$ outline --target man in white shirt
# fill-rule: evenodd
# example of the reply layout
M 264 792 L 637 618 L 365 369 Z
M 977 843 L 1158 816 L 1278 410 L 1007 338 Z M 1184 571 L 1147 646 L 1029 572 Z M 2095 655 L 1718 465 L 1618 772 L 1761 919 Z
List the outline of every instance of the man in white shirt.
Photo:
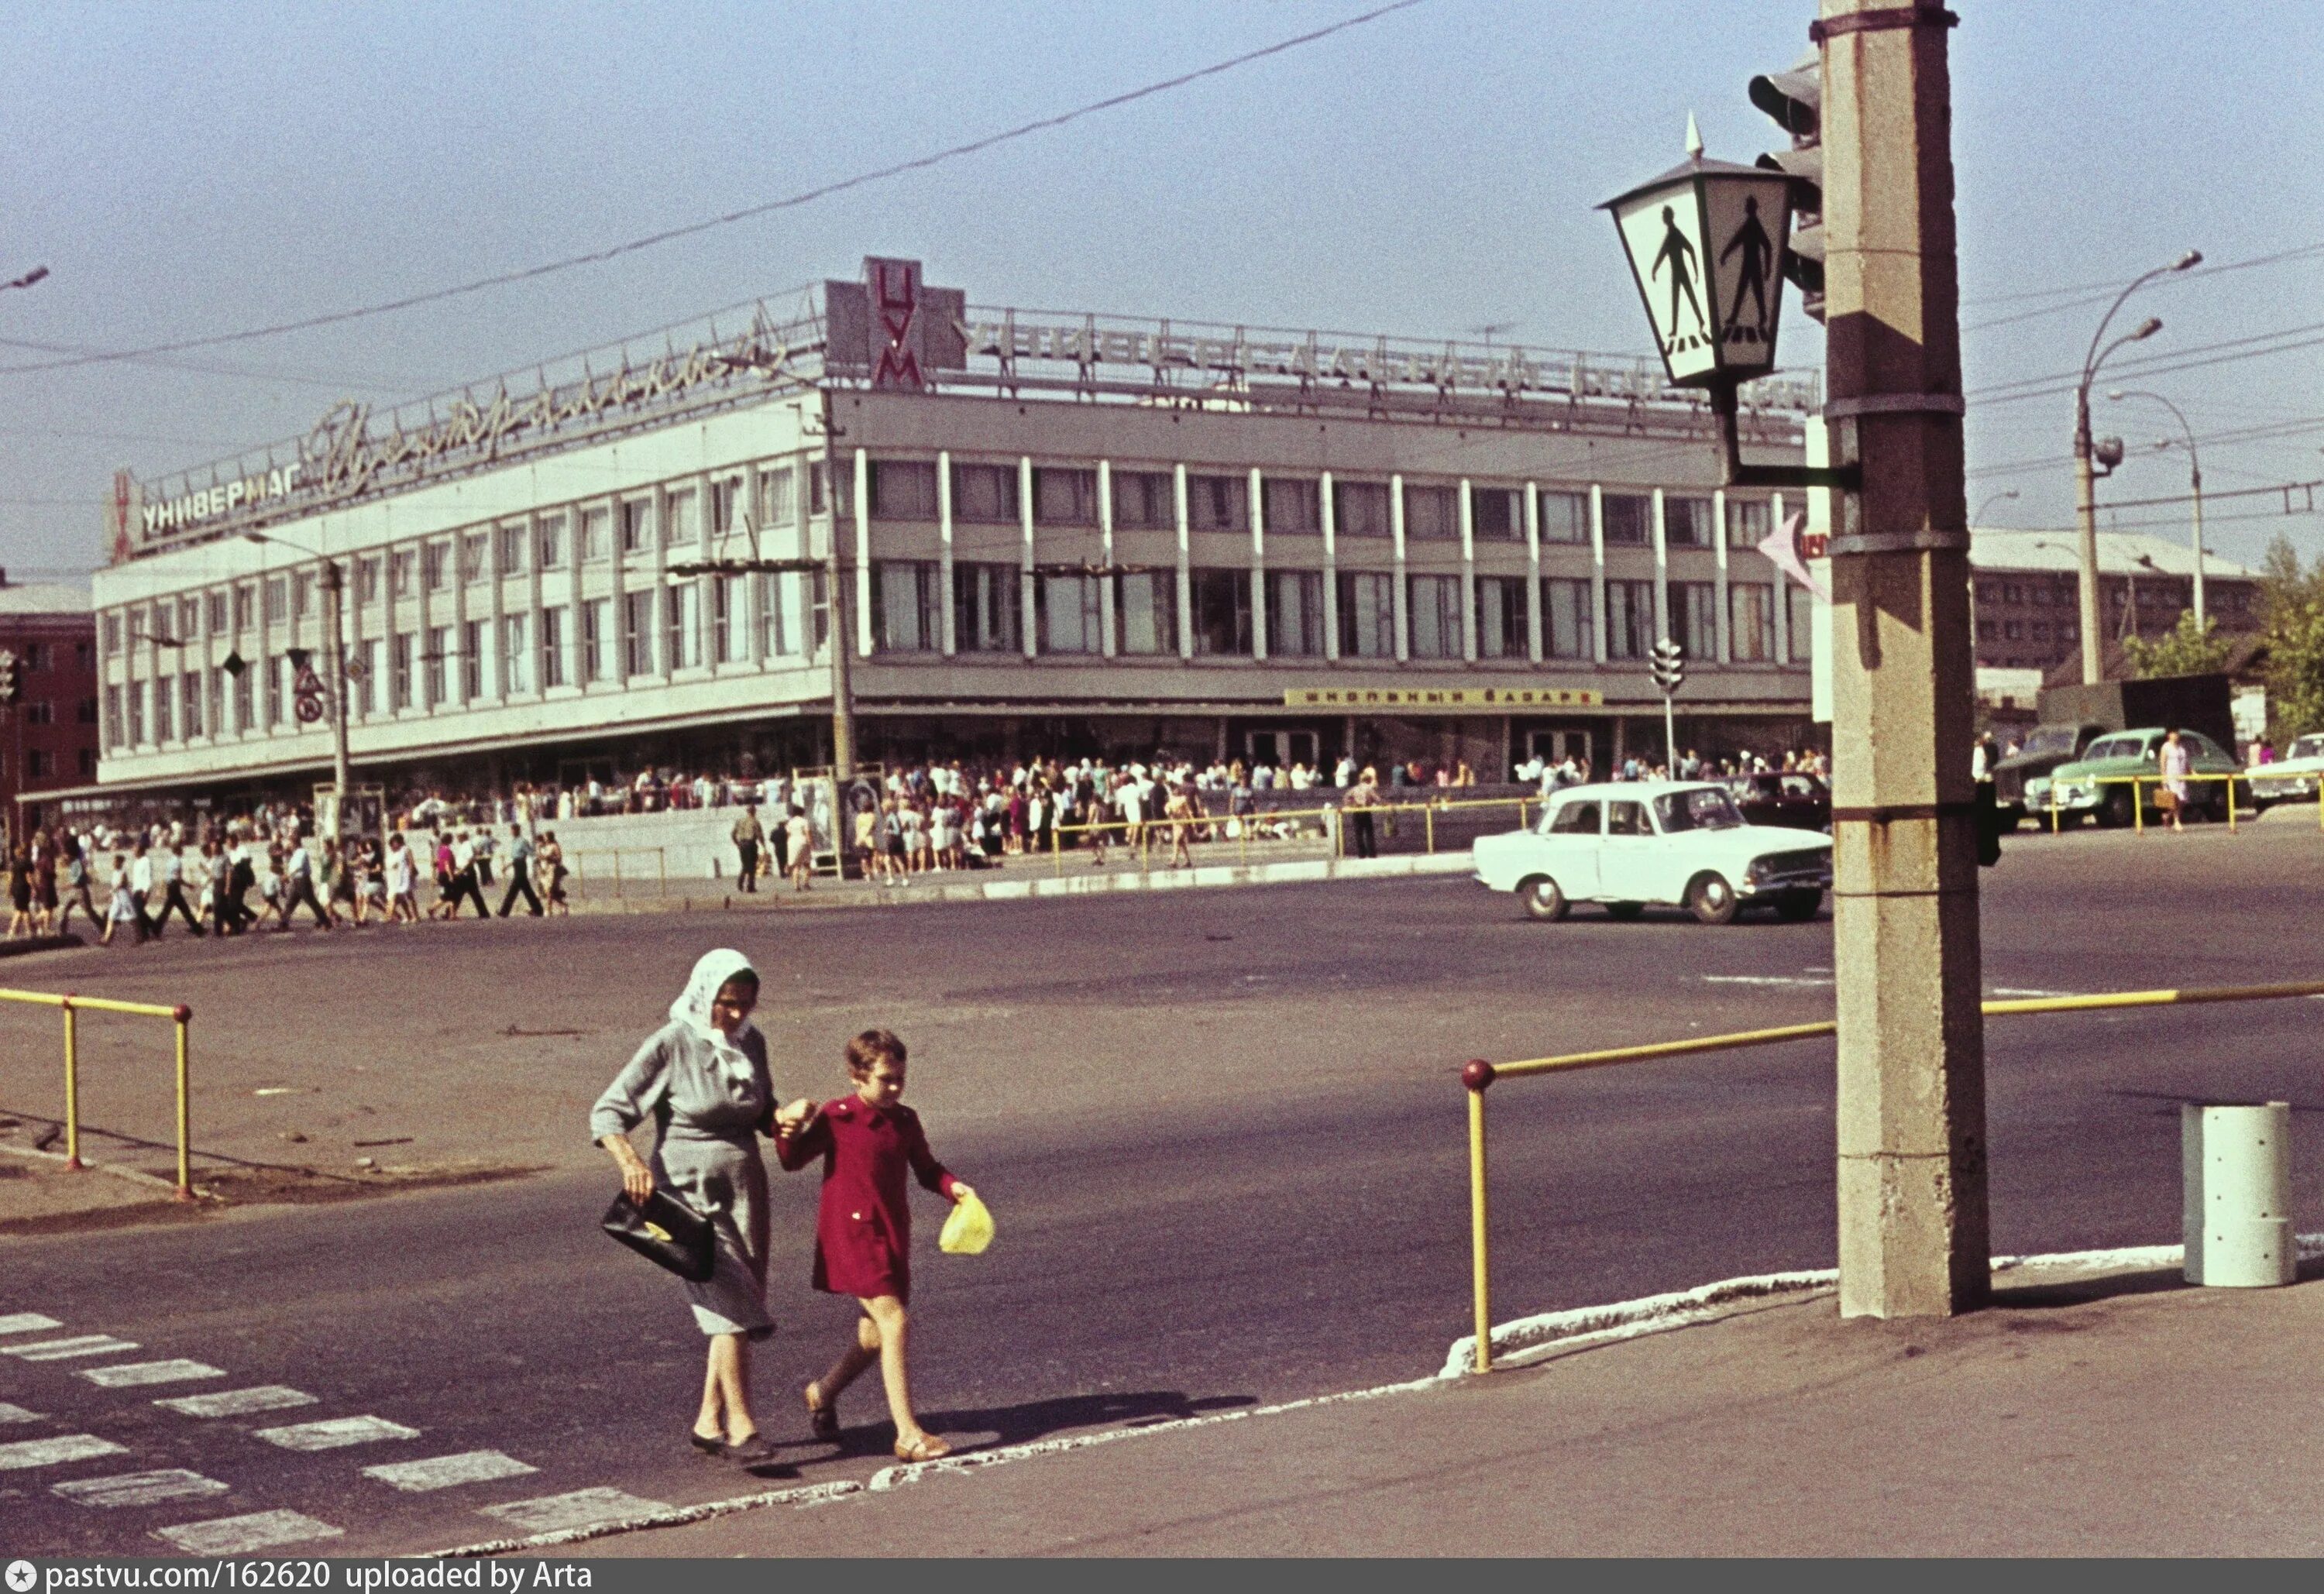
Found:
M 318 928 L 331 928 L 330 918 L 315 893 L 313 858 L 304 837 L 300 836 L 284 864 L 285 883 L 277 928 L 286 934 L 290 928 L 290 917 L 302 902 L 313 912 Z
M 159 882 L 165 893 L 161 906 L 151 917 L 152 934 L 157 938 L 161 936 L 170 915 L 174 909 L 183 917 L 190 933 L 198 938 L 206 932 L 187 895 L 183 862 L 176 845 L 167 845 L 163 850 L 161 858 Z
M 158 933 L 148 914 L 146 906 L 154 883 L 153 865 L 144 839 L 141 836 L 133 842 L 133 855 L 127 869 L 126 887 L 133 908 L 136 942 L 143 943 Z
M 478 917 L 489 917 L 490 914 L 478 881 L 475 848 L 467 832 L 462 830 L 456 838 L 452 849 L 452 872 L 445 917 L 457 917 L 459 906 L 464 901 L 473 901 Z

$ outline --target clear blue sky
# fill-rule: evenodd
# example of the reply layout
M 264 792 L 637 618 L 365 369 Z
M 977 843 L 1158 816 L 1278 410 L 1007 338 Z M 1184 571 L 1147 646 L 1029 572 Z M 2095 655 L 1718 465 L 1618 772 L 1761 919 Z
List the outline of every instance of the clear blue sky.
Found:
M 99 504 L 116 465 L 149 477 L 303 432 L 336 399 L 410 397 L 830 275 L 852 276 L 865 253 L 916 255 L 976 301 L 1430 335 L 1508 321 L 1531 344 L 1642 353 L 1644 322 L 1598 200 L 1675 161 L 1690 108 L 1715 155 L 1746 160 L 1780 136 L 1746 102 L 1744 81 L 1803 52 L 1812 0 L 1429 0 L 1416 8 L 1225 77 L 938 168 L 600 266 L 404 314 L 152 364 L 0 376 L 0 564 L 85 569 L 100 553 Z M 120 348 L 327 312 L 558 257 L 780 196 L 1074 106 L 1357 13 L 1364 0 L 1198 3 L 604 5 L 46 4 L 1 5 L 0 279 L 45 263 L 49 281 L 0 297 L 0 339 Z M 2000 297 L 2122 279 L 2196 245 L 2218 263 L 2323 243 L 2324 6 L 2156 0 L 1960 0 L 1952 48 L 1966 325 L 2043 305 Z M 2205 448 L 2210 490 L 2324 476 L 2324 370 L 2314 349 L 2153 378 L 2205 435 L 2310 419 L 2307 429 Z M 2014 487 L 1986 523 L 2061 526 L 2070 513 L 2068 398 L 1971 407 L 1971 504 Z M 2153 290 L 2157 354 L 2324 321 L 2324 254 Z M 1969 389 L 2077 368 L 2098 309 L 2080 308 L 1968 334 Z M 2255 502 L 2214 505 L 2211 546 L 2249 558 L 2276 530 L 2324 550 L 2324 520 L 2229 520 Z M 2177 450 L 2126 466 L 2118 496 L 2183 491 Z M 2115 430 L 2148 444 L 2167 428 L 2160 410 L 2118 405 Z M 1812 323 L 1788 315 L 1786 363 L 1821 360 Z M 40 357 L 0 342 L 0 365 Z

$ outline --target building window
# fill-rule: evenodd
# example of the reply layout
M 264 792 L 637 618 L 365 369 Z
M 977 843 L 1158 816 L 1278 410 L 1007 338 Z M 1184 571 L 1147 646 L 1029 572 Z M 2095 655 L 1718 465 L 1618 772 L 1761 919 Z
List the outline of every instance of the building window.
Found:
M 108 657 L 119 653 L 121 631 L 118 614 L 107 613 L 103 618 L 101 628 L 104 651 Z
M 620 506 L 621 521 L 621 550 L 625 557 L 641 552 L 650 547 L 653 517 L 651 499 L 634 499 L 622 502 Z
M 1324 624 L 1322 572 L 1292 570 L 1272 570 L 1266 573 L 1268 644 L 1270 656 L 1293 657 L 1321 657 L 1324 651 Z
M 37 641 L 28 641 L 20 645 L 18 651 L 18 663 L 21 673 L 28 675 L 46 671 L 51 664 L 48 643 Z
M 696 493 L 690 490 L 671 493 L 667 495 L 662 526 L 663 540 L 666 547 L 698 551 L 701 540 L 696 508 Z
M 665 632 L 669 669 L 673 670 L 697 668 L 701 663 L 700 635 L 700 583 L 690 580 L 667 590 Z
M 2012 619 L 2006 622 L 2004 627 L 2004 640 L 2022 640 L 2023 636 L 2022 623 L 2018 620 Z
M 1245 531 L 1249 530 L 1248 481 L 1240 475 L 1189 475 L 1187 481 L 1189 529 L 1195 530 Z
M 1100 578 L 1082 574 L 1049 574 L 1040 576 L 1036 591 L 1040 651 L 1061 654 L 1096 654 L 1103 651 Z
M 367 639 L 358 648 L 358 669 L 355 682 L 356 693 L 355 704 L 361 714 L 366 718 L 379 713 L 381 645 L 379 639 Z
M 1712 499 L 1666 495 L 1665 499 L 1665 544 L 1669 547 L 1709 548 L 1712 546 L 1713 529 Z
M 1388 538 L 1392 534 L 1392 521 L 1388 484 L 1382 483 L 1359 482 L 1334 482 L 1334 529 L 1336 537 Z
M 1523 489 L 1471 486 L 1471 527 L 1474 539 L 1480 541 L 1524 541 Z
M 84 747 L 77 750 L 78 775 L 85 779 L 94 779 L 97 769 L 97 754 L 95 750 Z
M 1772 505 L 1766 501 L 1730 498 L 1728 502 L 1728 541 L 1730 548 L 1755 548 L 1766 539 L 1771 530 Z
M 567 544 L 566 534 L 566 516 L 561 512 L 542 516 L 535 524 L 534 534 L 538 567 L 544 571 L 561 569 L 565 567 Z
M 495 567 L 497 574 L 503 577 L 521 575 L 524 572 L 528 528 L 522 524 L 499 526 L 495 530 Z
M 416 555 L 412 549 L 399 549 L 392 552 L 389 557 L 390 593 L 392 598 L 400 600 L 410 597 L 415 591 Z
M 95 665 L 95 643 L 91 640 L 85 640 L 76 641 L 74 645 L 76 667 L 83 671 L 93 669 Z
M 265 723 L 270 729 L 280 727 L 285 721 L 290 678 L 288 657 L 280 654 L 265 657 L 263 684 L 265 694 Z
M 1980 621 L 1977 626 L 1977 640 L 1980 641 L 1991 641 L 1998 640 L 1998 628 L 1995 622 Z
M 653 618 L 652 594 L 649 592 L 633 592 L 623 594 L 623 633 L 624 677 L 632 678 L 649 676 L 653 672 L 652 629 Z
M 788 465 L 780 465 L 761 473 L 758 478 L 761 528 L 789 526 L 797 520 L 796 471 Z
M 197 640 L 200 636 L 201 605 L 198 598 L 187 597 L 180 600 L 178 606 L 178 628 L 176 633 L 177 640 L 182 642 Z
M 267 578 L 263 585 L 263 613 L 265 623 L 271 626 L 283 622 L 287 610 L 287 584 L 282 576 Z
M 1520 577 L 1486 576 L 1479 578 L 1477 588 L 1478 652 L 1481 658 L 1520 659 L 1529 656 L 1525 581 Z
M 611 646 L 610 600 L 601 598 L 586 601 L 582 604 L 581 674 L 585 681 L 599 681 L 610 678 L 609 650 Z
M 1743 582 L 1731 584 L 1729 591 L 1731 658 L 1736 663 L 1766 663 L 1774 659 L 1774 587 L 1766 584 Z
M 528 647 L 526 616 L 519 613 L 504 615 L 497 622 L 500 645 L 497 668 L 499 671 L 498 686 L 502 696 L 527 692 L 527 668 Z
M 825 514 L 829 495 L 827 491 L 828 469 L 826 462 L 821 458 L 808 462 L 807 475 L 808 512 L 812 517 Z
M 874 566 L 872 589 L 872 628 L 877 646 L 885 652 L 918 652 L 937 650 L 941 645 L 941 566 L 930 561 L 881 561 Z
M 92 696 L 80 698 L 78 702 L 76 718 L 78 723 L 95 725 L 98 720 L 98 699 Z
M 870 513 L 876 519 L 933 521 L 938 515 L 936 471 L 933 462 L 874 460 L 870 463 L 871 492 Z
M 455 640 L 450 627 L 435 627 L 429 630 L 427 650 L 423 659 L 426 707 L 432 711 L 448 701 L 447 663 L 454 656 Z
M 140 681 L 128 682 L 127 701 L 128 723 L 128 739 L 133 745 L 143 745 L 145 742 L 145 721 L 146 683 Z
M 1345 657 L 1392 659 L 1396 654 L 1393 599 L 1393 576 L 1384 573 L 1342 571 L 1337 575 L 1340 651 Z
M 208 716 L 213 737 L 226 734 L 228 729 L 227 708 L 228 674 L 221 668 L 207 671 L 208 689 Z
M 447 587 L 450 556 L 450 545 L 447 542 L 438 541 L 425 544 L 422 550 L 422 578 L 425 590 L 429 593 L 444 591 Z
M 603 507 L 586 509 L 581 515 L 581 535 L 580 556 L 585 563 L 603 563 L 609 557 L 611 511 Z
M 483 582 L 489 573 L 487 559 L 491 540 L 490 535 L 483 530 L 463 534 L 459 540 L 461 550 L 461 578 L 464 585 L 474 585 Z
M 171 677 L 163 676 L 155 678 L 152 686 L 154 739 L 158 744 L 174 741 L 172 689 Z
M 1601 494 L 1604 541 L 1607 546 L 1646 547 L 1651 545 L 1652 499 L 1643 495 L 1609 493 Z
M 2032 622 L 2030 630 L 2031 640 L 2038 641 L 2046 641 L 2050 640 L 2052 628 L 2049 622 L 2039 621 Z
M 735 612 L 743 594 L 742 576 L 720 576 L 713 581 L 713 631 L 712 658 L 715 663 L 723 665 L 742 662 L 744 633 L 734 622 Z
M 248 734 L 254 727 L 255 718 L 254 699 L 256 687 L 257 664 L 246 662 L 243 668 L 233 675 L 233 688 L 235 731 L 237 735 Z
M 1672 633 L 1690 660 L 1714 661 L 1718 659 L 1717 619 L 1717 589 L 1714 584 L 1703 582 L 1679 582 L 1670 585 Z
M 1021 573 L 1016 566 L 965 563 L 954 565 L 954 597 L 956 647 L 963 651 L 1010 652 L 1021 650 Z
M 1621 659 L 1642 659 L 1649 657 L 1655 640 L 1654 587 L 1650 581 L 1610 581 L 1606 584 L 1608 657 Z
M 742 488 L 742 478 L 735 475 L 714 480 L 711 484 L 711 524 L 709 529 L 714 540 L 723 540 L 735 530 L 735 509 Z
M 2019 584 L 2005 583 L 2002 589 L 2002 601 L 2011 604 L 2021 604 L 2024 600 L 2024 589 Z M 2121 594 L 2118 587 L 2115 594 L 2119 602 Z
M 122 692 L 118 686 L 109 685 L 104 689 L 104 739 L 106 746 L 116 748 L 123 744 Z
M 53 773 L 51 754 L 46 750 L 35 748 L 27 751 L 27 777 L 37 780 Z M 161 739 L 168 740 L 165 731 Z
M 1110 474 L 1113 525 L 1118 529 L 1144 530 L 1176 530 L 1174 476 L 1170 473 L 1115 471 Z
M 202 678 L 198 671 L 189 671 L 180 676 L 180 699 L 183 734 L 189 741 L 203 735 L 203 706 Z
M 1785 584 L 1786 600 L 1789 606 L 1789 658 L 1794 662 L 1803 662 L 1811 657 L 1812 632 L 1813 596 L 1807 589 Z
M 954 466 L 953 514 L 957 522 L 1016 524 L 1019 519 L 1019 480 L 1017 467 L 999 465 L 956 463 Z
M 1544 491 L 1538 496 L 1539 536 L 1543 544 L 1583 545 L 1590 541 L 1588 502 L 1586 495 L 1575 493 Z
M 399 711 L 410 709 L 414 703 L 412 668 L 416 638 L 415 633 L 398 633 L 393 639 L 392 706 Z
M 543 690 L 564 687 L 567 683 L 565 650 L 567 640 L 568 610 L 565 605 L 545 607 L 540 613 L 540 684 Z
M 490 633 L 486 621 L 469 620 L 462 622 L 461 691 L 464 703 L 475 703 L 484 696 L 484 660 L 490 650 Z
M 1268 476 L 1262 478 L 1262 503 L 1265 530 L 1273 534 L 1305 534 L 1321 532 L 1319 482 L 1305 479 Z M 1270 650 L 1274 646 L 1270 631 Z
M 1445 485 L 1414 485 L 1407 483 L 1405 488 L 1405 530 L 1407 540 L 1435 540 L 1456 539 L 1459 535 L 1457 489 Z
M 1088 526 L 1097 524 L 1095 471 L 1088 469 L 1042 466 L 1034 471 L 1036 522 L 1047 525 Z
M 370 604 L 379 598 L 383 560 L 374 556 L 360 558 L 355 565 L 355 602 L 358 606 Z M 214 619 L 212 631 L 218 629 Z
M 1460 578 L 1447 576 L 1413 576 L 1408 578 L 1410 657 L 1416 659 L 1460 658 L 1463 654 Z
M 1212 569 L 1193 570 L 1191 579 L 1193 631 L 1196 654 L 1217 657 L 1249 656 L 1252 650 L 1250 573 L 1246 569 Z M 1205 478 L 1209 480 L 1229 480 L 1232 478 Z
M 300 571 L 291 577 L 291 615 L 294 622 L 303 621 L 311 611 L 315 579 L 311 572 Z
M 1588 580 L 1547 577 L 1542 584 L 1545 651 L 1549 658 L 1565 659 L 1592 659 L 1595 656 L 1592 587 Z
M 793 655 L 798 651 L 797 634 L 792 618 L 798 613 L 800 594 L 800 572 L 761 573 L 755 578 L 761 655 L 769 659 Z
M 1175 654 L 1177 650 L 1176 589 L 1174 571 L 1128 572 L 1117 577 L 1116 606 L 1120 653 L 1145 656 Z
M 205 595 L 207 625 L 208 634 L 214 637 L 227 635 L 227 594 L 222 589 L 211 591 Z

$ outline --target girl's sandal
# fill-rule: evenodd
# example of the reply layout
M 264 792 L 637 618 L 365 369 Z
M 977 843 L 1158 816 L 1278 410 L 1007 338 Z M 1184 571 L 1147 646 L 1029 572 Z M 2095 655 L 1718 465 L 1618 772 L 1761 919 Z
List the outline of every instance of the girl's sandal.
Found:
M 802 1398 L 807 1411 L 811 1433 L 819 1440 L 835 1441 L 840 1437 L 841 1427 L 834 1402 L 818 1403 L 816 1396 L 817 1385 L 812 1383 L 803 1388 Z
M 900 1440 L 894 1445 L 894 1452 L 899 1460 L 908 1462 L 922 1462 L 938 1460 L 952 1453 L 953 1447 L 940 1437 L 923 1433 L 918 1439 L 908 1442 Z

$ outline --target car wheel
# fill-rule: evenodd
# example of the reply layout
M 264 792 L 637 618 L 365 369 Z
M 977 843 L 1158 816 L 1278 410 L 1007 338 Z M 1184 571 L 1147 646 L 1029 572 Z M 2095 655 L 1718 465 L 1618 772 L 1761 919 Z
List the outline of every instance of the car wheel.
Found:
M 1684 902 L 1700 922 L 1709 925 L 1724 925 L 1733 922 L 1740 904 L 1731 885 L 1722 875 L 1706 871 L 1690 883 Z
M 2134 800 L 2127 788 L 2118 788 L 2107 797 L 2096 817 L 2102 827 L 2121 828 L 2130 826 L 2135 819 Z
M 1562 920 L 1568 916 L 1570 905 L 1555 881 L 1546 877 L 1534 877 L 1521 883 L 1518 889 L 1527 917 L 1536 920 L 1551 921 Z
M 1609 902 L 1605 905 L 1608 917 L 1618 920 L 1632 920 L 1640 917 L 1644 909 L 1644 904 L 1637 902 Z
M 1801 922 L 1813 918 L 1822 904 L 1822 893 L 1819 891 L 1791 891 L 1781 894 L 1775 900 L 1775 909 L 1778 918 L 1791 922 Z

